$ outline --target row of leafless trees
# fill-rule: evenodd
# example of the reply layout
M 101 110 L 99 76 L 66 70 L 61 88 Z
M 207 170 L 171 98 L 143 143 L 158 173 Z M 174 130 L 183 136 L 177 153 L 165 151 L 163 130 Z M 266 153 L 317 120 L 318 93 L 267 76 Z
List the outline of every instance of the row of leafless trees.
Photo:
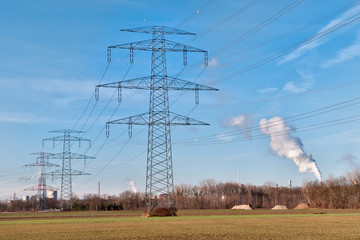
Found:
M 289 207 L 295 207 L 300 202 L 306 201 L 300 188 L 276 187 L 272 185 L 257 186 L 249 185 L 240 185 L 236 183 L 220 183 L 211 179 L 207 179 L 200 182 L 199 186 L 184 185 L 176 186 L 175 191 L 177 209 L 224 209 L 233 207 L 234 205 L 245 204 L 249 204 L 256 208 L 269 208 L 279 204 L 288 206 Z
M 306 183 L 303 187 L 297 187 L 293 188 L 285 187 L 277 187 L 273 184 L 269 183 L 262 186 L 242 185 L 230 182 L 224 183 L 209 179 L 201 181 L 199 185 L 193 185 L 183 184 L 175 187 L 176 209 L 225 209 L 241 204 L 249 204 L 256 208 L 271 208 L 277 205 L 285 205 L 289 208 L 293 208 L 300 203 L 308 203 L 315 208 L 360 208 L 360 170 L 356 170 L 346 175 L 346 177 L 332 178 L 323 182 L 314 181 Z M 80 211 L 103 211 L 126 210 L 136 210 L 145 208 L 145 197 L 143 193 L 135 193 L 126 191 L 116 196 L 104 196 L 100 197 L 94 194 L 85 195 L 83 199 L 73 199 L 73 210 Z M 10 202 L 4 202 L 0 203 L 0 211 L 27 211 L 36 209 L 36 203 L 34 200 L 26 201 L 15 200 Z M 49 199 L 48 204 L 48 208 L 59 208 L 59 202 Z
M 20 200 L 16 200 L 6 201 L 0 202 L 0 212 L 9 212 L 28 211 L 35 211 L 36 207 L 36 201 L 35 199 L 31 199 L 27 201 Z M 47 199 L 47 203 L 48 209 L 59 209 L 59 202 L 53 199 Z
M 219 183 L 212 179 L 208 179 L 203 181 L 197 186 L 187 185 L 183 184 L 175 187 L 175 200 L 177 209 L 224 209 L 229 208 L 239 204 L 250 204 L 254 207 L 259 208 L 269 208 L 279 204 L 294 207 L 300 202 L 306 201 L 302 193 L 301 188 L 292 188 L 268 186 L 263 186 L 241 185 L 234 183 Z M 106 198 L 100 198 L 96 195 L 89 194 L 85 196 L 83 200 L 76 200 L 73 206 L 73 210 L 136 210 L 145 208 L 145 196 L 141 193 L 134 193 L 129 191 L 125 191 L 118 196 L 113 196 Z
M 346 177 L 332 178 L 320 183 L 316 181 L 306 183 L 302 188 L 304 196 L 313 208 L 330 208 L 334 209 L 345 208 L 360 208 L 360 170 L 358 169 L 350 173 L 348 173 Z

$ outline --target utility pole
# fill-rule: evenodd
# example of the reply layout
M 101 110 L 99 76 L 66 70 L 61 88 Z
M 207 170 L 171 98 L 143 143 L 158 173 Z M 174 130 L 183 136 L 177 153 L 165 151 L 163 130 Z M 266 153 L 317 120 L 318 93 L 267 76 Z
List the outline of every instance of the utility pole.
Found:
M 46 182 L 47 175 L 46 171 L 46 167 L 59 167 L 59 165 L 55 164 L 49 162 L 49 157 L 53 154 L 44 152 L 40 152 L 38 153 L 32 153 L 32 155 L 38 155 L 38 156 L 35 163 L 28 164 L 23 167 L 39 167 L 39 176 L 38 185 L 27 189 L 24 189 L 24 191 L 37 191 L 37 202 L 36 207 L 37 211 L 45 211 L 48 209 L 47 204 L 47 191 L 53 191 L 57 190 L 57 189 L 47 185 Z
M 52 159 L 62 159 L 62 169 L 57 171 L 51 172 L 51 175 L 61 176 L 61 187 L 60 204 L 63 209 L 65 201 L 69 201 L 69 205 L 67 207 L 72 210 L 72 176 L 77 175 L 91 175 L 81 171 L 73 170 L 71 166 L 72 159 L 84 159 L 82 160 L 91 159 L 95 159 L 95 157 L 88 156 L 74 153 L 71 152 L 71 148 L 72 142 L 78 142 L 80 147 L 82 141 L 88 142 L 90 148 L 90 141 L 91 140 L 70 135 L 74 133 L 80 134 L 85 132 L 68 129 L 64 129 L 62 130 L 50 131 L 50 133 L 61 133 L 62 135 L 55 137 L 43 139 L 43 146 L 45 141 L 53 141 L 53 146 L 55 147 L 55 141 L 63 142 L 63 152 L 61 153 L 53 154 L 49 157 Z
M 166 64 L 166 52 L 183 52 L 183 64 L 187 66 L 187 52 L 197 52 L 204 53 L 204 58 L 205 66 L 208 66 L 208 55 L 207 51 L 165 39 L 165 35 L 195 35 L 195 34 L 168 27 L 160 26 L 153 26 L 149 27 L 144 27 L 119 30 L 125 32 L 129 32 L 151 34 L 153 39 L 117 45 L 109 46 L 107 50 L 108 58 L 108 62 L 111 62 L 111 49 L 130 49 L 130 62 L 133 63 L 134 59 L 133 54 L 134 50 L 147 51 L 151 51 L 151 75 L 149 76 L 100 85 L 97 85 L 95 89 L 95 97 L 98 101 L 100 87 L 111 88 L 117 88 L 119 103 L 122 99 L 122 88 L 149 90 L 150 94 L 149 108 L 149 112 L 129 117 L 111 121 L 106 123 L 107 136 L 109 133 L 109 124 L 127 124 L 129 131 L 129 137 L 132 137 L 132 125 L 148 125 L 148 131 L 147 162 L 146 177 L 146 214 L 151 216 L 157 208 L 169 208 L 175 216 L 175 208 L 173 176 L 172 153 L 170 126 L 181 125 L 181 126 L 192 125 L 209 125 L 209 124 L 174 113 L 170 112 L 169 105 L 168 90 L 195 91 L 195 103 L 199 104 L 199 90 L 219 90 L 210 87 L 168 76 Z

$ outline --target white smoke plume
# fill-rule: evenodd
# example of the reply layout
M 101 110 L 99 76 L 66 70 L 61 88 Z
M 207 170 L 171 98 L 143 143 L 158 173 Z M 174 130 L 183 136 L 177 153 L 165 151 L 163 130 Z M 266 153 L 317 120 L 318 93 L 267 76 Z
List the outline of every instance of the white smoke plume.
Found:
M 134 181 L 130 181 L 129 184 L 131 187 L 133 192 L 136 193 L 138 192 Z
M 303 145 L 300 139 L 295 137 L 289 136 L 292 128 L 286 125 L 286 123 L 283 118 L 278 117 L 274 117 L 269 120 L 263 119 L 260 121 L 259 126 L 262 132 L 263 133 L 270 136 L 271 140 L 270 142 L 270 146 L 275 153 L 280 156 L 285 158 L 290 159 L 298 166 L 299 172 L 304 173 L 313 173 L 321 182 L 321 174 L 317 166 L 315 161 L 310 153 L 305 153 L 303 149 Z

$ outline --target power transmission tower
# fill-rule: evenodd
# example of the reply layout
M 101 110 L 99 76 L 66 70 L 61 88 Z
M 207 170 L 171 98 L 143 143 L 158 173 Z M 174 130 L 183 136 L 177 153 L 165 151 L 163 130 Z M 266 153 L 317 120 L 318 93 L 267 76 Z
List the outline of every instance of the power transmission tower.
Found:
M 209 124 L 174 113 L 170 112 L 169 105 L 168 90 L 190 90 L 195 92 L 195 103 L 199 104 L 199 90 L 219 90 L 210 87 L 171 77 L 167 75 L 166 58 L 166 52 L 183 52 L 183 64 L 187 65 L 187 52 L 200 52 L 204 53 L 204 57 L 205 65 L 208 66 L 208 55 L 207 51 L 165 39 L 165 35 L 195 35 L 195 34 L 171 28 L 160 26 L 154 26 L 120 30 L 120 31 L 129 32 L 152 34 L 152 39 L 124 44 L 109 46 L 107 51 L 108 57 L 108 62 L 111 62 L 111 49 L 130 49 L 130 62 L 133 63 L 133 50 L 151 51 L 152 55 L 151 60 L 151 75 L 144 77 L 105 84 L 97 85 L 95 89 L 95 96 L 98 101 L 99 95 L 99 87 L 112 88 L 118 88 L 118 99 L 121 103 L 122 95 L 122 88 L 150 90 L 150 95 L 149 112 L 129 117 L 107 122 L 107 135 L 109 135 L 109 124 L 128 124 L 129 128 L 129 138 L 132 134 L 132 125 L 148 125 L 148 131 L 147 163 L 146 178 L 146 213 L 151 216 L 157 208 L 164 207 L 170 209 L 175 213 L 172 155 L 170 126 L 179 125 L 209 125 Z
M 78 142 L 80 147 L 83 141 L 89 142 L 89 148 L 90 146 L 90 140 L 88 139 L 82 138 L 75 136 L 70 135 L 74 133 L 80 134 L 85 132 L 68 129 L 64 129 L 62 130 L 50 131 L 50 133 L 62 133 L 62 135 L 55 137 L 43 139 L 43 145 L 45 141 L 53 141 L 53 147 L 56 141 L 63 142 L 63 153 L 52 154 L 51 157 L 53 159 L 62 159 L 62 169 L 49 173 L 53 176 L 61 176 L 61 190 L 60 201 L 61 207 L 64 207 L 65 201 L 69 201 L 68 207 L 72 210 L 72 176 L 79 175 L 91 175 L 81 171 L 73 170 L 71 166 L 72 159 L 84 159 L 82 160 L 91 159 L 95 159 L 95 157 L 88 156 L 74 153 L 71 152 L 71 148 L 72 142 Z
M 39 176 L 38 185 L 27 189 L 24 189 L 24 191 L 37 191 L 37 202 L 36 207 L 37 211 L 44 211 L 48 209 L 47 206 L 47 191 L 53 191 L 57 190 L 57 189 L 50 186 L 47 186 L 46 181 L 47 175 L 46 171 L 46 167 L 59 167 L 59 165 L 55 164 L 49 162 L 49 158 L 52 154 L 50 153 L 41 152 L 37 153 L 31 153 L 34 155 L 39 155 L 36 159 L 35 163 L 28 164 L 23 167 L 39 167 Z

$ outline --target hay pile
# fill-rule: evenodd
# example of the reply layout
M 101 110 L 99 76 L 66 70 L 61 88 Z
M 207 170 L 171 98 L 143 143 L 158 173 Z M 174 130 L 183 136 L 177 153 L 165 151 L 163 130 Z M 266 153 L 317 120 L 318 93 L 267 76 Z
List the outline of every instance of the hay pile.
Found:
M 309 209 L 310 207 L 311 206 L 307 203 L 300 203 L 293 209 Z
M 246 204 L 242 205 L 236 205 L 232 208 L 230 209 L 235 210 L 253 210 L 253 208 L 249 205 L 244 205 Z
M 273 208 L 271 209 L 274 210 L 287 210 L 288 208 L 286 206 L 282 205 L 277 205 Z

